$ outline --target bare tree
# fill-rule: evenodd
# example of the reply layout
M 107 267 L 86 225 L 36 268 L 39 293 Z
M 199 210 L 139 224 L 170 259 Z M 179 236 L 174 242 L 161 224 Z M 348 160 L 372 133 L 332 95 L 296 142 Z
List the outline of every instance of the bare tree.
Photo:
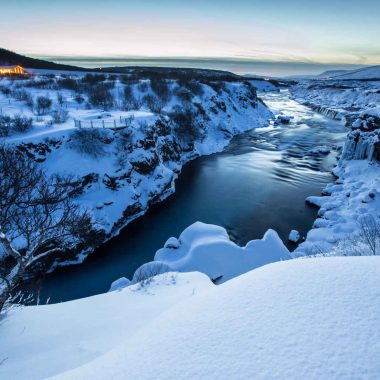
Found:
M 371 215 L 367 215 L 360 218 L 358 222 L 360 229 L 360 237 L 363 242 L 368 248 L 370 252 L 374 255 L 376 255 L 380 244 L 380 222 Z
M 0 311 L 21 279 L 32 269 L 34 269 L 45 260 L 53 260 L 59 255 L 64 254 L 67 250 L 89 241 L 94 232 L 92 221 L 88 213 L 82 210 L 73 200 L 79 182 L 72 178 L 55 175 L 49 176 L 33 161 L 13 148 L 2 145 L 0 149 Z

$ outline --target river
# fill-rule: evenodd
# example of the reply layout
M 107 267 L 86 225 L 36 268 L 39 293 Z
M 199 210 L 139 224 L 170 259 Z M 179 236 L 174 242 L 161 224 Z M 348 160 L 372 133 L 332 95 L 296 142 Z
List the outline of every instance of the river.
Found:
M 59 302 L 89 296 L 107 291 L 114 280 L 124 276 L 130 278 L 137 267 L 153 259 L 155 253 L 170 236 L 177 236 L 188 226 L 196 221 L 217 224 L 226 228 L 232 240 L 241 245 L 250 240 L 260 238 L 269 227 L 275 229 L 291 250 L 296 247 L 286 242 L 290 229 L 297 229 L 303 237 L 311 227 L 316 216 L 316 210 L 305 204 L 305 198 L 310 195 L 319 195 L 324 186 L 334 180 L 331 171 L 337 161 L 337 147 L 343 144 L 347 131 L 340 122 L 328 119 L 291 100 L 287 91 L 262 95 L 263 99 L 272 111 L 293 117 L 290 124 L 256 129 L 235 137 L 223 152 L 196 159 L 185 166 L 176 183 L 176 192 L 166 200 L 154 206 L 143 216 L 129 224 L 119 235 L 102 246 L 80 265 L 58 269 L 33 285 L 39 289 L 39 302 Z M 322 145 L 332 148 L 328 155 L 310 154 L 310 149 Z

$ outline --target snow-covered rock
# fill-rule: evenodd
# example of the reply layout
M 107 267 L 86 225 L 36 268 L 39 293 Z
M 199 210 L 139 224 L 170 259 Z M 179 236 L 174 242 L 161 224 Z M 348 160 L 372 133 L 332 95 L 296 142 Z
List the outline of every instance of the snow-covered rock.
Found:
M 294 243 L 298 243 L 301 237 L 299 231 L 295 230 L 291 230 L 289 234 L 288 239 L 289 241 Z
M 246 247 L 240 247 L 231 241 L 226 230 L 222 227 L 197 222 L 184 230 L 178 240 L 182 243 L 177 249 L 165 248 L 158 250 L 154 260 L 168 264 L 174 270 L 184 272 L 199 271 L 205 273 L 213 280 L 221 283 L 248 271 L 271 262 L 289 259 L 291 255 L 275 231 L 271 230 L 267 230 L 262 240 L 253 240 L 247 243 Z
M 164 245 L 164 248 L 172 249 L 176 249 L 179 248 L 180 244 L 179 240 L 178 239 L 174 237 L 170 237 L 166 242 Z
M 125 277 L 123 277 L 114 281 L 111 285 L 109 291 L 110 292 L 123 289 L 131 284 L 130 280 Z

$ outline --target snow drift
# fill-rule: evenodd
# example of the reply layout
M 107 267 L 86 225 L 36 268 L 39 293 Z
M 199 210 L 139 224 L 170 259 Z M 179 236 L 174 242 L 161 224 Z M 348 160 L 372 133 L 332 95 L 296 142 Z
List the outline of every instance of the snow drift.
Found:
M 163 248 L 158 251 L 155 256 L 155 260 L 166 264 L 174 270 L 184 272 L 199 271 L 206 274 L 212 279 L 220 283 L 265 264 L 281 260 L 285 260 L 290 258 L 289 252 L 278 235 L 274 230 L 268 230 L 262 240 L 253 240 L 247 243 L 246 247 L 240 247 L 231 241 L 226 230 L 219 226 L 205 224 L 200 222 L 196 222 L 183 231 L 178 240 L 172 237 L 168 241 Z
M 157 277 L 147 286 L 134 285 L 121 291 L 56 305 L 29 307 L 12 311 L 0 330 L 0 358 L 8 358 L 0 367 L 0 379 L 40 379 L 50 377 L 56 379 L 102 379 L 152 379 L 178 380 L 199 379 L 359 379 L 378 379 L 380 371 L 380 329 L 380 306 L 378 290 L 380 286 L 380 257 L 334 257 L 291 260 L 276 263 L 259 268 L 218 286 L 213 286 L 206 276 L 196 273 L 165 274 Z

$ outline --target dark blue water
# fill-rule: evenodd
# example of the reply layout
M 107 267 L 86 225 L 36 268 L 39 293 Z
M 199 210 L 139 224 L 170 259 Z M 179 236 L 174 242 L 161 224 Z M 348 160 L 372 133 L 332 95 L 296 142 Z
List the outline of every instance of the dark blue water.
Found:
M 51 303 L 88 296 L 107 291 L 114 280 L 123 276 L 131 278 L 136 268 L 152 259 L 156 251 L 163 246 L 168 237 L 177 236 L 189 225 L 196 221 L 216 224 L 225 227 L 233 240 L 242 245 L 252 239 L 260 238 L 268 228 L 276 229 L 286 243 L 290 229 L 298 229 L 304 236 L 311 227 L 316 216 L 316 211 L 305 204 L 304 199 L 310 195 L 318 195 L 326 184 L 332 181 L 331 169 L 335 166 L 337 153 L 334 149 L 327 155 L 311 155 L 309 150 L 319 145 L 334 147 L 343 143 L 346 131 L 341 124 L 317 114 L 293 101 L 285 93 L 265 95 L 264 100 L 273 111 L 282 110 L 284 114 L 294 116 L 290 125 L 253 130 L 234 138 L 224 152 L 197 159 L 185 166 L 177 182 L 175 194 L 163 202 L 152 207 L 147 214 L 127 226 L 118 236 L 102 246 L 80 266 L 62 268 L 47 276 L 38 283 L 40 299 L 44 303 L 49 296 Z

